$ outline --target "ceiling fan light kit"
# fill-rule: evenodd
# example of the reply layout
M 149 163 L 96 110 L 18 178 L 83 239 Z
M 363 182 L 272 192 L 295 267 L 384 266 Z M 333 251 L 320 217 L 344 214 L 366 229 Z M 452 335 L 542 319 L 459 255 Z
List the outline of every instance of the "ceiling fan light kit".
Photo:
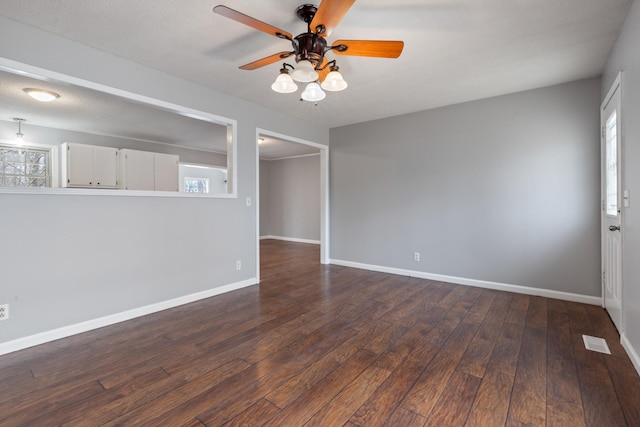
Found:
M 312 82 L 318 80 L 319 75 L 312 64 L 309 60 L 303 59 L 298 62 L 296 67 L 292 73 L 291 76 L 294 80 L 303 83 L 307 83 Z
M 387 58 L 398 58 L 405 44 L 401 41 L 353 40 L 339 40 L 332 45 L 328 44 L 326 39 L 355 2 L 355 0 L 323 0 L 319 6 L 304 4 L 296 8 L 296 15 L 307 24 L 307 31 L 294 37 L 287 32 L 223 5 L 213 7 L 213 12 L 271 35 L 291 42 L 293 50 L 280 52 L 239 67 L 245 70 L 253 70 L 293 56 L 297 67 L 284 63 L 275 81 L 271 86 L 272 90 L 278 93 L 294 93 L 298 88 L 295 82 L 309 83 L 301 95 L 301 100 L 311 101 L 316 103 L 326 97 L 324 90 L 332 92 L 342 91 L 349 86 L 342 76 L 335 60 L 328 61 L 325 56 L 329 51 L 339 55 Z M 287 68 L 291 68 L 291 74 Z
M 329 72 L 321 84 L 322 89 L 333 92 L 342 90 L 346 89 L 348 85 L 338 70 L 337 69 Z
M 298 87 L 285 67 L 280 70 L 280 73 L 271 87 L 274 92 L 281 93 L 292 93 L 297 91 Z
M 310 82 L 306 87 L 304 91 L 302 92 L 301 97 L 302 100 L 313 102 L 317 102 L 323 100 L 326 96 L 326 94 L 316 82 Z

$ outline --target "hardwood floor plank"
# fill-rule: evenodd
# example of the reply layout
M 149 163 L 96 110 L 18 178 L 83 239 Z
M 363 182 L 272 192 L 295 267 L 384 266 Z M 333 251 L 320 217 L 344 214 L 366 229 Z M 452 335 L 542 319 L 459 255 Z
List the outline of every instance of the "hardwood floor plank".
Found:
M 356 412 L 349 421 L 358 426 L 370 427 L 383 425 L 396 409 L 406 394 L 411 388 L 426 366 L 437 353 L 442 344 L 451 333 L 432 328 L 428 334 L 422 336 L 422 342 L 414 347 L 393 370 L 391 375 L 369 398 Z
M 94 381 L 72 388 L 57 390 L 47 396 L 43 395 L 37 399 L 33 399 L 31 395 L 24 395 L 15 400 L 8 400 L 0 409 L 0 425 L 15 426 L 28 422 L 45 413 L 51 413 L 60 410 L 76 401 L 80 401 L 104 392 L 103 388 L 97 381 Z
M 428 424 L 438 426 L 457 425 L 462 426 L 465 422 L 472 406 L 481 382 L 480 378 L 457 371 L 452 374 L 452 375 L 428 419 Z
M 630 360 L 619 357 L 605 357 L 605 362 L 617 396 L 622 408 L 627 423 L 631 426 L 640 426 L 640 377 L 633 374 L 634 368 Z
M 479 337 L 477 333 L 471 342 L 465 352 L 456 369 L 458 371 L 481 378 L 483 378 L 485 373 L 486 367 L 489 362 L 495 343 L 496 342 Z
M 49 411 L 45 414 L 39 417 L 30 420 L 31 425 L 62 425 L 72 421 L 77 425 L 83 423 L 89 424 L 94 424 L 93 418 L 103 413 L 118 401 L 131 401 L 134 395 L 141 390 L 154 385 L 167 378 L 168 374 L 160 369 L 156 369 L 139 376 L 132 378 L 126 383 L 120 386 L 88 397 L 82 400 L 74 400 L 74 402 L 55 411 Z
M 514 382 L 509 410 L 508 421 L 528 425 L 544 426 L 546 422 L 546 394 L 547 372 L 547 347 L 546 330 L 526 327 L 524 331 L 520 353 Z
M 210 388 L 250 367 L 245 361 L 236 360 L 219 368 L 211 370 L 205 373 L 199 369 L 195 372 L 203 372 L 198 375 L 186 373 L 178 375 L 172 375 L 160 381 L 103 405 L 93 405 L 93 409 L 69 421 L 66 425 L 75 426 L 80 424 L 97 425 L 132 425 L 136 422 L 140 422 L 157 417 L 174 405 L 186 400 L 199 393 L 204 389 Z M 189 421 L 187 417 L 183 422 Z
M 559 301 L 550 300 L 548 306 L 548 328 L 547 332 L 548 340 L 548 354 L 550 358 L 561 359 L 571 361 L 575 360 L 573 349 L 571 330 L 569 318 L 565 305 Z
M 260 284 L 9 354 L 0 356 L 0 425 L 12 426 L 156 426 L 161 425 L 199 427 L 218 425 L 302 425 L 389 426 L 462 425 L 475 426 L 531 425 L 596 426 L 640 425 L 640 378 L 620 344 L 616 329 L 601 307 L 331 265 L 321 265 L 318 245 L 262 240 Z M 612 351 L 612 356 L 585 351 L 581 334 L 605 337 Z
M 388 420 L 387 423 L 388 426 L 416 427 L 422 427 L 426 426 L 427 420 L 426 418 L 419 415 L 404 408 L 399 407 Z M 351 423 L 352 426 L 355 425 Z
M 524 330 L 522 325 L 504 322 L 496 341 L 493 351 L 486 369 L 488 371 L 501 372 L 510 376 L 515 376 L 520 351 L 522 335 Z
M 530 297 L 529 305 L 527 313 L 526 327 L 531 328 L 547 329 L 547 299 L 540 297 Z
M 547 366 L 547 413 L 546 420 L 548 426 L 563 426 L 570 425 L 578 427 L 586 425 L 584 417 L 584 411 L 580 391 L 580 386 L 577 374 L 577 369 L 573 360 L 550 358 L 549 356 Z
M 306 368 L 331 349 L 345 341 L 357 332 L 346 328 L 342 322 L 337 321 L 334 325 L 329 325 L 321 331 L 314 335 L 308 336 L 294 345 L 284 349 L 272 356 L 255 364 L 189 400 L 176 406 L 144 424 L 152 426 L 160 422 L 175 425 L 185 421 L 185 417 L 196 416 L 206 424 L 221 424 L 230 420 L 263 397 L 267 395 L 302 370 Z
M 442 346 L 412 387 L 403 400 L 401 405 L 405 408 L 428 418 L 430 414 L 448 383 L 463 354 L 477 331 L 477 326 L 464 323 L 461 323 L 451 334 L 449 338 Z
M 295 376 L 270 393 L 265 397 L 279 408 L 283 408 L 291 403 L 301 395 L 305 393 L 339 366 L 354 355 L 368 342 L 375 336 L 391 326 L 385 322 L 379 321 L 369 326 L 369 330 L 360 332 L 320 358 L 309 366 L 302 375 Z
M 304 425 L 321 427 L 329 425 L 341 425 L 347 422 L 355 412 L 381 384 L 392 373 L 388 371 L 374 366 L 370 366 L 320 410 Z
M 507 418 L 512 389 L 515 377 L 496 371 L 494 372 L 488 372 L 482 380 L 477 394 L 470 411 L 469 416 L 465 425 L 469 427 L 504 426 L 506 422 Z
M 346 361 L 336 369 L 328 376 L 313 387 L 306 393 L 287 406 L 274 417 L 267 422 L 265 426 L 299 425 L 303 425 L 317 412 L 330 401 L 364 371 L 370 366 L 377 356 L 373 353 L 366 350 L 361 350 L 352 357 Z M 214 413 L 204 418 L 206 423 L 216 425 L 219 419 L 218 413 Z M 375 375 L 379 375 L 383 370 L 377 370 Z
M 586 425 L 592 427 L 605 425 L 610 426 L 626 426 L 627 424 L 612 383 L 602 355 L 585 350 L 581 334 L 574 334 L 574 347 L 575 351 L 582 398 L 584 408 Z
M 256 426 L 260 426 L 264 424 L 264 422 L 270 419 L 278 413 L 280 409 L 268 400 L 263 398 L 251 406 L 224 425 L 226 427 L 237 427 Z

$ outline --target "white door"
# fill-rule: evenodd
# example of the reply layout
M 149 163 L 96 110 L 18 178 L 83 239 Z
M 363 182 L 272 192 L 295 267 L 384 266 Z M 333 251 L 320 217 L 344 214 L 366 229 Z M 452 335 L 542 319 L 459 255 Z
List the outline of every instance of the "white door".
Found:
M 621 79 L 619 75 L 601 107 L 602 165 L 602 271 L 604 305 L 617 328 L 620 333 L 622 333 L 622 259 L 621 255 L 622 247 L 622 211 L 621 160 L 620 101 Z

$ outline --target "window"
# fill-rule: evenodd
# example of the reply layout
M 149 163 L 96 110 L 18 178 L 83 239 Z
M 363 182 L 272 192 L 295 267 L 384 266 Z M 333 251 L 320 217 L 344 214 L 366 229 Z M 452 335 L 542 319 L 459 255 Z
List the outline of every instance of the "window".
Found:
M 19 147 L 7 145 L 0 145 L 0 187 L 47 187 L 51 186 L 50 159 L 50 150 L 31 147 Z
M 227 185 L 227 171 L 224 167 L 206 165 L 179 163 L 179 179 L 181 183 L 181 191 L 188 193 L 219 194 L 224 194 L 228 192 Z
M 606 131 L 605 135 L 606 153 L 605 167 L 606 179 L 606 211 L 607 215 L 618 216 L 618 195 L 617 191 L 618 187 L 617 178 L 618 180 L 617 155 L 617 114 L 614 110 L 606 123 Z
M 209 193 L 209 182 L 210 182 L 209 178 L 202 178 L 184 177 L 184 191 L 191 193 Z

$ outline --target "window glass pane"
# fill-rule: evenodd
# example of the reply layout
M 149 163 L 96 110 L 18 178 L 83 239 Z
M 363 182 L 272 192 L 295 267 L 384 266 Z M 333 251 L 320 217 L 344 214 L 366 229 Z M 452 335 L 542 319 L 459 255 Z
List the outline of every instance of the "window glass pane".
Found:
M 618 216 L 618 185 L 617 180 L 618 176 L 617 169 L 617 115 L 615 110 L 608 119 L 606 123 L 605 143 L 606 149 L 605 171 L 606 187 L 606 211 L 607 215 Z
M 44 187 L 49 186 L 50 177 L 49 158 L 49 150 L 26 147 L 22 147 L 0 146 L 0 186 L 17 187 Z
M 209 193 L 209 178 L 198 178 L 184 177 L 184 186 L 185 192 L 198 193 Z

